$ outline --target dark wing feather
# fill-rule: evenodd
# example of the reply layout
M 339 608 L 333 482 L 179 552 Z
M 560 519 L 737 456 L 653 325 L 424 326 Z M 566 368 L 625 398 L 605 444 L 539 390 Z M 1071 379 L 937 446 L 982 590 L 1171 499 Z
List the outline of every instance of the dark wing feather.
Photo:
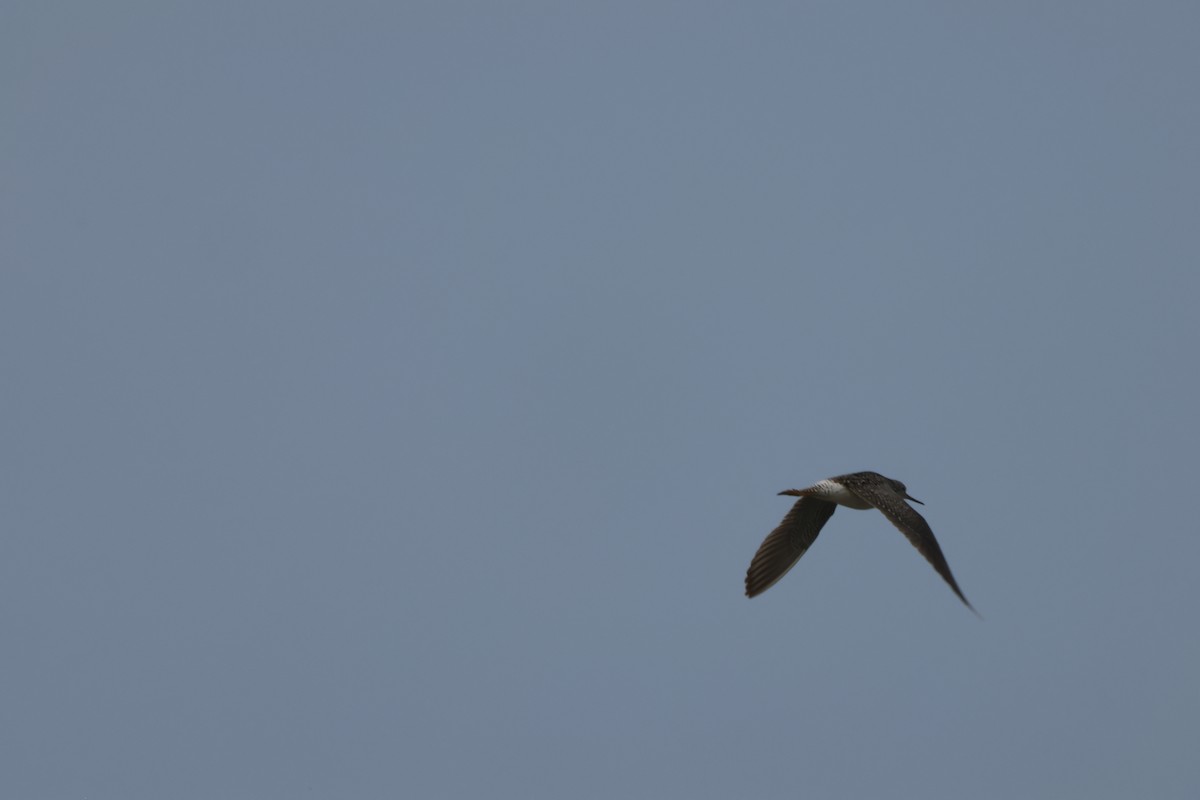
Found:
M 926 520 L 897 493 L 889 487 L 883 486 L 875 482 L 845 482 L 848 488 L 862 499 L 882 512 L 908 539 L 911 543 L 945 581 L 967 607 L 975 611 L 960 589 L 933 533 Z
M 814 542 L 823 526 L 836 510 L 835 504 L 804 496 L 795 503 L 778 527 L 767 536 L 754 556 L 745 579 L 746 597 L 753 597 L 764 592 L 784 576 Z

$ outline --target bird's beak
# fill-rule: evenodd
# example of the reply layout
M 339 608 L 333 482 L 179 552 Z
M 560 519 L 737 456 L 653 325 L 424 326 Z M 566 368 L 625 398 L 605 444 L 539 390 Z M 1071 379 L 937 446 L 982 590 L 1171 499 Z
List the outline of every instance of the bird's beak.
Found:
M 910 500 L 919 504 L 924 505 L 923 502 L 913 497 L 905 492 L 905 499 Z

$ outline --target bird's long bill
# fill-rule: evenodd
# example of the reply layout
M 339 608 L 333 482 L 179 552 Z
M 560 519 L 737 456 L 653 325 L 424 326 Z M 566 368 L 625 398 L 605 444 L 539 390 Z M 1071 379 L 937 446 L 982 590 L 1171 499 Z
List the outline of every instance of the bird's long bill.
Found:
M 919 504 L 924 505 L 923 502 L 913 497 L 905 492 L 905 499 L 910 500 Z

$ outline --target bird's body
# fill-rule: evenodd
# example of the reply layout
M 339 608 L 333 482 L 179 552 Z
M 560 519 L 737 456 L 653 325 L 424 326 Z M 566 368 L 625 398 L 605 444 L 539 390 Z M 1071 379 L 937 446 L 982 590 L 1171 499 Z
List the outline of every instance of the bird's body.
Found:
M 805 492 L 805 496 L 858 510 L 865 510 L 873 507 L 870 503 L 865 501 L 836 479 L 823 480 L 804 490 L 786 490 L 790 492 Z
M 905 484 L 870 471 L 837 476 L 824 480 L 804 489 L 782 491 L 781 495 L 796 496 L 800 498 L 777 528 L 765 539 L 754 557 L 746 575 L 746 596 L 753 597 L 767 590 L 790 570 L 811 545 L 838 505 L 858 510 L 877 508 L 900 530 L 927 560 L 968 608 L 974 610 L 959 588 L 936 539 L 924 518 L 905 501 L 922 502 L 909 496 Z

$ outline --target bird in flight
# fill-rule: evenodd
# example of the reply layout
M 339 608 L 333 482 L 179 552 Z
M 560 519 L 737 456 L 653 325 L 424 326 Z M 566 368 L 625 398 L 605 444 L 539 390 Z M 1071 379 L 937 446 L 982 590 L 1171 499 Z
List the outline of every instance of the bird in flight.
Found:
M 906 500 L 923 504 L 908 494 L 905 484 L 869 470 L 832 477 L 804 489 L 789 489 L 778 494 L 800 497 L 778 526 L 764 540 L 752 560 L 745 579 L 746 597 L 754 597 L 764 592 L 782 578 L 804 554 L 839 505 L 854 509 L 877 508 L 902 532 L 971 611 L 977 613 L 960 589 L 928 523 Z

